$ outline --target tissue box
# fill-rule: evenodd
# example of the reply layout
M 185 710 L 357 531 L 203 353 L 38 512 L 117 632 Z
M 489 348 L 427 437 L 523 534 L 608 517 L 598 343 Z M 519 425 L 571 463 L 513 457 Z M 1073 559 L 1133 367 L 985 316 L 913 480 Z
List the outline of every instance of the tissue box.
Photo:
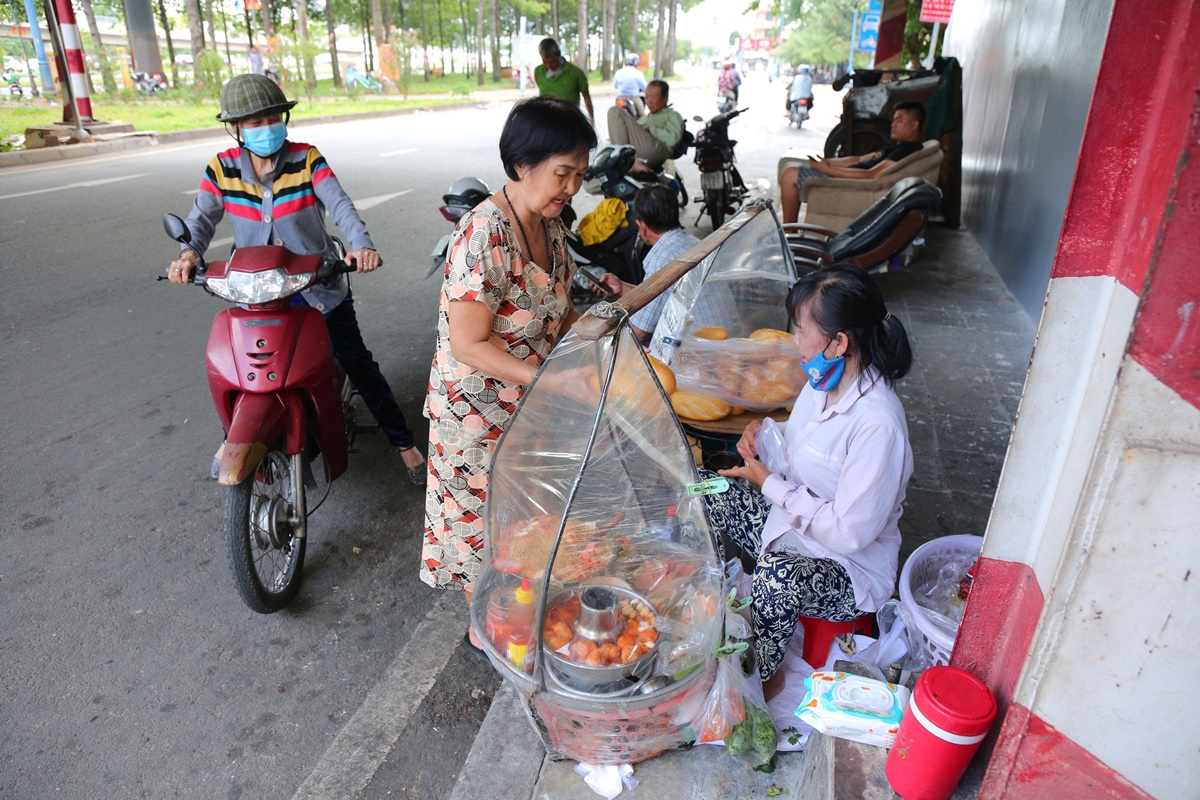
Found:
M 805 681 L 807 693 L 795 715 L 819 732 L 853 741 L 887 748 L 892 745 L 910 698 L 910 692 L 906 687 L 840 672 L 828 672 L 818 671 Z

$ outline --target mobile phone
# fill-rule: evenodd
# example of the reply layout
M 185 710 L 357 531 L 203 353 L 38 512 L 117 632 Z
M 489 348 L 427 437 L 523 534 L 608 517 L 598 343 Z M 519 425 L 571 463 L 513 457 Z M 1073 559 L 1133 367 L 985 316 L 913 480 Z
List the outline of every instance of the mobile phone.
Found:
M 596 292 L 602 296 L 609 296 L 613 294 L 612 289 L 593 275 L 587 268 L 582 267 L 578 269 L 576 274 L 584 279 Z

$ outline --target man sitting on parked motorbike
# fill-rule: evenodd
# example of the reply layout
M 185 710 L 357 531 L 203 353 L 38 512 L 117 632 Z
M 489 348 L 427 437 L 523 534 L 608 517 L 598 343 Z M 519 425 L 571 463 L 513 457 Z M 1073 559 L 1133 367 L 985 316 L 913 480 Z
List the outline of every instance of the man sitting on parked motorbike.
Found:
M 644 281 L 678 258 L 700 241 L 681 227 L 677 195 L 670 189 L 660 184 L 652 184 L 641 189 L 634 195 L 633 206 L 637 212 L 635 222 L 642 241 L 652 246 L 643 259 Z M 715 325 L 729 327 L 736 318 L 736 305 L 726 286 L 715 283 L 701 293 L 693 310 L 694 317 L 693 328 Z M 632 329 L 643 344 L 649 344 L 671 291 L 668 287 L 646 306 L 632 315 L 630 321 Z M 620 295 L 634 287 L 622 281 Z
M 648 114 L 636 120 L 623 110 L 614 106 L 608 110 L 608 138 L 613 145 L 631 145 L 635 147 L 637 157 L 631 172 L 654 172 L 659 170 L 678 145 L 684 134 L 685 124 L 681 115 L 668 105 L 669 87 L 663 79 L 649 82 L 645 91 L 645 102 Z
M 923 104 L 913 101 L 898 103 L 894 110 L 891 125 L 892 144 L 882 150 L 863 155 L 823 159 L 819 156 L 810 156 L 806 162 L 787 167 L 781 174 L 780 189 L 783 220 L 786 224 L 798 221 L 801 189 L 806 180 L 816 177 L 831 177 L 868 180 L 900 160 L 921 150 L 926 113 Z
M 232 224 L 235 247 L 278 245 L 297 253 L 336 255 L 335 246 L 324 226 L 325 208 L 351 245 L 344 261 L 361 272 L 373 271 L 382 263 L 365 225 L 325 159 L 314 146 L 286 140 L 286 116 L 297 101 L 288 101 L 282 90 L 265 75 L 245 74 L 232 78 L 220 91 L 221 120 L 239 146 L 221 152 L 208 163 L 187 222 L 195 250 L 185 248 L 170 266 L 169 279 L 175 283 L 187 283 L 190 274 L 226 212 Z M 335 357 L 393 446 L 398 447 L 410 481 L 420 486 L 426 483 L 425 461 L 388 385 L 360 334 L 348 281 L 342 275 L 328 285 L 316 285 L 292 298 L 292 303 L 309 305 L 323 312 Z
M 647 83 L 642 72 L 638 67 L 641 58 L 635 53 L 630 53 L 627 58 L 625 66 L 614 73 L 613 84 L 618 98 L 625 97 L 631 98 L 636 110 L 635 116 L 640 118 L 645 112 L 645 105 L 641 95 L 647 90 Z

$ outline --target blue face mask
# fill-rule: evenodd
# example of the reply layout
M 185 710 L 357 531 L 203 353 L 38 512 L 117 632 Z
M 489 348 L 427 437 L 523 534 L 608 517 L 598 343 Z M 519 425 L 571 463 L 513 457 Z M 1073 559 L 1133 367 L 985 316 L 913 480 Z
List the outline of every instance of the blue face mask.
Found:
M 845 356 L 839 356 L 832 359 L 827 358 L 822 350 L 811 361 L 801 363 L 802 368 L 807 375 L 810 386 L 817 391 L 828 392 L 836 388 L 844 371 L 845 365 Z
M 280 122 L 253 128 L 243 128 L 241 132 L 245 147 L 255 154 L 265 158 L 275 154 L 282 146 L 287 134 L 286 123 Z

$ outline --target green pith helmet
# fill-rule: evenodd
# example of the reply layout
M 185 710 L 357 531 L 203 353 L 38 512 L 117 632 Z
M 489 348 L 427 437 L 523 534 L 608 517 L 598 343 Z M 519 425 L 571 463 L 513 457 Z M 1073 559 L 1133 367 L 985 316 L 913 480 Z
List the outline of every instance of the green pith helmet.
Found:
M 251 118 L 286 112 L 295 106 L 297 101 L 288 101 L 282 90 L 275 82 L 263 75 L 255 74 L 243 74 L 230 79 L 222 88 L 220 94 L 221 111 L 217 116 L 217 121 L 228 122 L 236 122 Z

